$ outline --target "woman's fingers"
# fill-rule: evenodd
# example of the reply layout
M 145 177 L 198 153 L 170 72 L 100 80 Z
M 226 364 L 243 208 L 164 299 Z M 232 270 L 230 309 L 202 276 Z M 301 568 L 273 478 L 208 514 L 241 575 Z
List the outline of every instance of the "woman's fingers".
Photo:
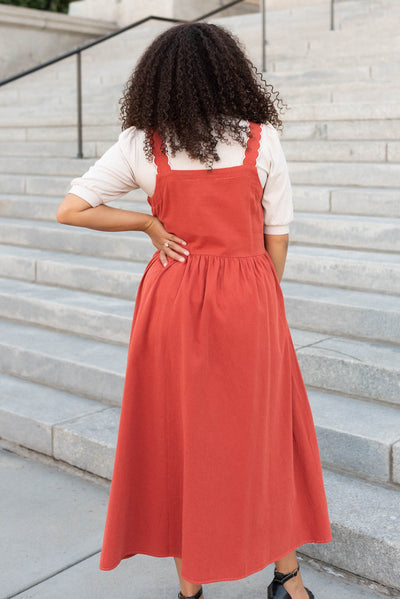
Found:
M 170 239 L 168 239 L 167 242 L 168 243 L 167 249 L 170 248 L 174 251 L 183 254 L 188 255 L 189 253 L 189 251 L 181 246 L 180 244 Z
M 159 258 L 164 267 L 165 266 L 167 265 L 167 258 L 165 253 L 163 249 L 161 249 L 159 254 Z
M 182 239 L 174 235 L 172 235 L 172 240 L 178 243 L 180 243 L 184 245 L 186 245 L 186 241 L 185 241 Z
M 185 259 L 181 254 L 189 255 L 189 251 L 184 248 L 182 248 L 180 244 L 172 239 L 168 239 L 167 242 L 168 245 L 166 247 L 165 242 L 160 252 L 160 260 L 165 267 L 167 263 L 167 256 L 171 257 L 171 258 L 184 263 Z M 173 239 L 179 239 L 175 235 Z

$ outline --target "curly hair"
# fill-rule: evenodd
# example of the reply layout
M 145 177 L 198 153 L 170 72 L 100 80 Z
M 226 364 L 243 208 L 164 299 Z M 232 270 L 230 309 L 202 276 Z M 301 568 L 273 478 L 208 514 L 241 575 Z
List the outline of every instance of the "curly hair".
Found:
M 162 152 L 167 153 L 167 144 L 173 156 L 180 150 L 185 150 L 192 159 L 197 159 L 211 169 L 213 162 L 220 159 L 216 150 L 217 141 L 223 140 L 230 144 L 230 138 L 245 146 L 248 132 L 248 125 L 239 121 L 250 121 L 258 123 L 270 122 L 276 129 L 283 129 L 278 111 L 287 106 L 272 85 L 267 83 L 247 56 L 238 38 L 225 28 L 209 23 L 195 22 L 176 25 L 159 34 L 142 55 L 124 87 L 120 112 L 122 130 L 134 126 L 145 131 L 144 152 L 150 162 L 153 158 L 152 149 L 154 145 L 153 131 L 157 131 L 162 140 Z

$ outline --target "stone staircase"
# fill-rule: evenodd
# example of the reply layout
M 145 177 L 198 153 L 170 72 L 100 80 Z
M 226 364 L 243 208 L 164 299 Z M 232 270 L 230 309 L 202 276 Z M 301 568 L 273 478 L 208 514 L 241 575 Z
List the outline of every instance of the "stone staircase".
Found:
M 400 597 L 400 301 L 400 116 L 398 79 L 400 50 L 398 27 L 400 5 L 394 0 L 362 0 L 336 3 L 336 31 L 330 31 L 328 4 L 274 12 L 268 15 L 268 71 L 266 75 L 291 108 L 283 116 L 285 126 L 282 142 L 289 165 L 294 194 L 295 217 L 290 227 L 290 244 L 282 286 L 289 325 L 308 392 L 317 431 L 334 540 L 327 545 L 309 544 L 301 547 L 301 553 L 364 578 L 392 597 Z M 117 98 L 135 61 L 151 38 L 169 25 L 156 23 L 107 42 L 83 56 L 84 92 L 83 117 L 84 159 L 76 159 L 75 60 L 68 60 L 0 89 L 0 410 L 0 437 L 12 446 L 23 446 L 109 480 L 112 475 L 131 321 L 138 284 L 154 248 L 144 232 L 103 232 L 59 224 L 55 218 L 57 206 L 69 189 L 72 178 L 80 175 L 115 141 L 119 132 Z M 259 16 L 251 15 L 214 20 L 239 34 L 252 58 L 259 63 Z M 150 213 L 143 192 L 134 191 L 111 205 Z

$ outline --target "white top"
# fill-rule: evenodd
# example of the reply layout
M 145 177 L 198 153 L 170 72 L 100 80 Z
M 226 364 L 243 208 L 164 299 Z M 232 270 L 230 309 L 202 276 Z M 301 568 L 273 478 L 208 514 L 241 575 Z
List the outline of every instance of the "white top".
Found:
M 143 145 L 145 132 L 132 126 L 121 132 L 116 142 L 80 177 L 73 179 L 68 193 L 72 193 L 84 199 L 93 207 L 115 200 L 132 190 L 142 188 L 150 198 L 154 193 L 157 168 L 154 161 L 149 162 L 144 153 Z M 289 224 L 293 219 L 292 189 L 286 160 L 282 148 L 278 131 L 270 124 L 263 124 L 259 150 L 256 165 L 260 181 L 264 190 L 262 200 L 264 216 L 264 234 L 289 234 Z M 214 163 L 213 169 L 236 166 L 243 163 L 246 149 L 233 139 L 230 143 L 219 141 L 216 148 L 221 160 Z M 168 158 L 171 169 L 205 169 L 207 166 L 189 157 L 186 152 L 180 151 L 173 157 Z

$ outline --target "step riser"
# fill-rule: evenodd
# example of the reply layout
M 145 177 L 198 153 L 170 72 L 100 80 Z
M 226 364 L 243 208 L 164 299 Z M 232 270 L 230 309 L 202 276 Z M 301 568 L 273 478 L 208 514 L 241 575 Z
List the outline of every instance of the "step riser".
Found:
M 367 142 L 345 141 L 300 141 L 282 139 L 282 145 L 287 161 L 320 162 L 355 162 L 396 163 L 400 162 L 400 144 L 396 142 L 374 141 Z M 11 174 L 17 172 L 23 174 L 32 173 L 36 175 L 56 173 L 61 176 L 66 169 L 66 174 L 74 176 L 76 169 L 76 158 L 69 168 L 68 163 L 76 152 L 76 145 L 72 142 L 49 142 L 45 143 L 31 142 L 10 142 L 0 149 L 0 172 Z M 88 142 L 84 148 L 86 158 L 95 159 L 99 158 L 112 145 L 107 142 L 99 142 L 96 149 L 94 142 Z M 26 158 L 28 154 L 51 158 L 52 163 L 37 162 Z M 54 156 L 60 157 L 59 164 L 54 165 Z M 80 161 L 79 168 L 85 168 L 84 164 Z M 15 161 L 16 155 L 20 158 L 19 162 Z M 92 159 L 87 168 L 93 163 Z
M 71 396 L 71 400 L 82 403 L 80 413 L 77 405 L 76 415 L 63 418 L 61 414 L 51 417 L 46 411 L 45 401 L 41 410 L 37 408 L 35 416 L 25 415 L 17 406 L 5 403 L 0 409 L 1 418 L 0 437 L 46 455 L 52 456 L 86 471 L 111 479 L 120 413 L 119 407 L 107 407 L 87 399 Z M 367 439 L 361 439 L 354 435 L 347 435 L 335 430 L 330 430 L 320 426 L 314 416 L 322 465 L 345 471 L 372 481 L 390 482 L 390 446 Z M 101 434 L 103 441 L 96 443 L 90 436 L 97 427 L 99 419 L 102 424 Z M 110 439 L 108 444 L 104 443 L 104 430 Z
M 368 263 L 367 268 L 363 263 L 349 260 L 321 259 L 316 256 L 297 256 L 289 250 L 282 281 L 291 281 L 321 285 L 325 285 L 342 288 L 381 292 L 395 295 L 400 293 L 400 268 L 393 265 L 381 263 Z
M 321 143 L 310 143 L 311 147 L 301 143 L 295 143 L 286 142 L 285 146 L 289 145 L 287 156 L 292 184 L 312 185 L 316 184 L 349 186 L 354 185 L 368 187 L 390 187 L 395 188 L 398 184 L 400 176 L 400 165 L 398 161 L 400 153 L 400 144 L 392 143 L 388 149 L 385 143 L 379 144 L 364 144 L 363 152 L 365 161 L 361 160 L 361 149 L 357 158 L 354 148 L 355 159 L 354 163 L 346 157 L 351 151 L 351 143 L 337 144 L 336 151 L 333 145 Z M 80 159 L 70 158 L 49 159 L 44 161 L 42 157 L 35 159 L 30 158 L 0 157 L 0 175 L 3 180 L 15 176 L 16 181 L 23 179 L 27 181 L 44 178 L 47 183 L 47 178 L 51 176 L 65 186 L 65 177 L 77 177 L 86 172 L 96 161 L 92 158 Z M 328 161 L 323 157 L 324 149 L 326 156 L 335 151 L 336 161 Z M 302 155 L 304 161 L 295 161 L 295 156 Z M 316 160 L 318 153 L 322 155 Z M 389 160 L 385 160 L 388 153 Z
M 131 272 L 128 264 L 126 271 L 114 271 L 101 268 L 91 268 L 44 259 L 27 258 L 18 256 L 0 255 L 0 276 L 43 284 L 58 285 L 62 280 L 62 286 L 67 288 L 93 292 L 130 300 L 134 298 L 140 281 L 140 274 Z M 321 285 L 350 289 L 380 292 L 393 295 L 400 295 L 400 268 L 392 264 L 371 262 L 366 265 L 362 262 L 324 258 L 309 255 L 299 256 L 289 250 L 284 273 L 283 282 L 288 281 Z
M 392 482 L 391 477 L 391 447 L 370 439 L 364 439 L 349 435 L 340 431 L 320 427 L 316 421 L 316 429 L 318 442 L 322 465 L 329 468 L 339 469 L 350 474 L 361 477 L 374 483 L 379 481 L 383 483 Z
M 369 216 L 400 217 L 400 193 L 396 190 L 384 190 L 377 188 L 371 190 L 367 189 L 348 188 L 320 187 L 292 185 L 293 193 L 293 203 L 295 213 L 300 212 L 312 212 L 336 214 L 340 215 L 349 214 L 362 215 Z M 2 203 L 0 199 L 0 212 L 2 209 Z M 6 217 L 9 214 L 3 213 Z
M 131 300 L 135 297 L 140 280 L 140 275 L 128 271 L 120 272 L 114 272 L 109 270 L 80 267 L 75 265 L 67 265 L 49 260 L 36 260 L 17 257 L 6 257 L 0 256 L 0 276 L 43 284 L 56 285 L 62 280 L 62 286 L 67 288 L 104 294 L 114 297 Z M 380 292 L 395 295 L 400 295 L 400 276 L 399 269 L 389 264 L 369 263 L 367 269 L 363 263 L 332 260 L 309 256 L 299 257 L 289 253 L 285 267 L 283 282 L 288 281 L 325 285 L 350 289 Z
M 325 302 L 316 301 L 295 297 L 291 297 L 286 294 L 285 299 L 286 314 L 290 327 L 335 335 L 352 337 L 398 344 L 400 340 L 400 312 L 386 312 L 382 310 L 365 309 Z
M 95 340 L 103 341 L 123 345 L 128 345 L 130 331 L 131 319 L 111 313 L 83 309 L 75 306 L 68 306 L 54 302 L 37 301 L 37 299 L 20 297 L 6 294 L 0 292 L 0 317 L 6 319 L 28 324 L 43 326 L 49 329 L 85 336 Z M 135 305 L 132 301 L 132 313 Z
M 398 484 L 400 484 L 400 441 L 394 445 L 393 448 L 392 452 L 393 468 L 393 481 Z
M 70 437 L 72 432 L 78 445 L 97 436 L 97 450 L 88 461 L 84 450 L 85 464 L 74 461 L 76 443 L 67 437 L 61 459 L 98 474 L 96 457 L 106 447 L 115 447 L 119 415 L 119 406 L 110 408 L 102 403 L 53 388 L 3 374 L 0 378 L 2 393 L 0 399 L 0 437 L 48 455 L 53 455 L 52 437 L 56 433 Z M 318 438 L 318 443 L 323 464 L 374 482 L 391 483 L 398 482 L 397 474 L 400 464 L 400 409 L 372 402 L 308 389 L 308 395 Z
M 150 240 L 135 238 L 121 238 L 118 233 L 102 234 L 100 239 L 95 235 L 89 235 L 79 231 L 66 231 L 60 227 L 59 231 L 46 229 L 39 232 L 36 228 L 9 225 L 5 227 L 0 224 L 0 243 L 13 245 L 18 238 L 18 246 L 39 248 L 92 256 L 122 259 L 142 262 L 150 260 L 156 248 L 151 244 Z
M 384 223 L 364 224 L 353 221 L 344 223 L 334 222 L 323 220 L 316 222 L 303 217 L 295 219 L 290 225 L 290 234 L 292 243 L 313 245 L 330 247 L 351 248 L 363 250 L 370 250 L 396 252 L 400 251 L 400 233 L 397 227 L 388 223 Z
M 18 240 L 18 246 L 38 248 L 82 254 L 93 256 L 131 260 L 143 262 L 151 258 L 155 250 L 149 239 L 120 237 L 118 233 L 108 233 L 88 234 L 82 231 L 67 231 L 60 226 L 60 231 L 11 224 L 3 225 L 0 221 L 0 243 L 13 245 Z M 331 222 L 324 220 L 313 221 L 302 217 L 295 219 L 291 224 L 290 229 L 291 243 L 296 244 L 301 244 L 393 252 L 400 251 L 400 238 L 398 227 L 387 223 L 367 225 L 353 221 L 345 222 Z
M 69 306 L 52 301 L 47 301 L 6 293 L 0 291 L 0 317 L 24 323 L 45 326 L 54 330 L 86 336 L 97 340 L 126 345 L 129 341 L 131 318 L 99 310 L 86 309 L 76 306 Z M 378 340 L 398 345 L 400 338 L 400 314 L 388 311 L 339 305 L 333 303 L 293 297 L 286 293 L 283 285 L 287 317 L 290 327 L 341 336 L 349 336 L 369 340 Z M 132 315 L 134 306 L 134 299 L 132 299 Z
M 370 189 L 344 188 L 292 185 L 293 191 L 294 212 L 312 212 L 336 214 L 354 214 L 370 216 L 381 216 L 393 218 L 400 218 L 400 193 L 396 190 L 383 190 L 378 188 Z M 19 195 L 10 193 L 0 196 L 0 216 L 12 218 L 20 218 L 51 221 L 56 222 L 56 209 L 61 200 L 60 196 L 44 198 L 40 196 Z M 142 190 L 135 190 L 109 204 L 114 207 L 147 213 L 151 213 L 151 209 L 145 194 Z
M 63 360 L 56 357 L 17 348 L 8 345 L 3 342 L 0 346 L 1 353 L 0 364 L 0 372 L 30 380 L 42 384 L 99 401 L 108 405 L 120 405 L 122 396 L 124 381 L 124 376 L 76 362 Z
M 398 142 L 398 131 L 400 127 L 400 119 L 370 118 L 372 119 L 358 120 L 350 117 L 350 120 L 330 119 L 324 118 L 293 121 L 287 120 L 288 112 L 283 118 L 284 127 L 281 140 L 298 140 L 302 141 L 313 140 L 336 140 L 340 141 L 348 139 L 367 140 L 375 141 L 379 130 L 379 139 Z M 64 120 L 57 126 L 51 126 L 49 122 L 40 125 L 35 119 L 36 126 L 32 124 L 22 127 L 20 123 L 10 124 L 0 129 L 0 141 L 42 141 L 69 142 L 77 144 L 77 129 L 75 124 L 66 125 Z M 117 139 L 121 129 L 117 125 L 110 125 L 110 117 L 104 126 L 98 126 L 95 122 L 91 125 L 85 124 L 82 131 L 84 143 L 98 143 L 105 142 L 102 148 L 111 146 Z M 77 150 L 74 151 L 70 158 L 75 158 Z
M 372 363 L 364 363 L 347 355 L 341 356 L 340 352 L 336 354 L 327 352 L 324 356 L 318 350 L 311 348 L 305 348 L 298 351 L 299 364 L 301 369 L 305 384 L 322 390 L 348 394 L 377 401 L 382 401 L 400 406 L 400 401 L 398 371 L 384 368 L 376 368 Z
M 322 561 L 385 585 L 395 588 L 400 588 L 400 574 L 398 568 L 392 567 L 400 562 L 400 552 L 398 547 L 392 547 L 388 544 L 384 544 L 366 534 L 358 533 L 352 529 L 345 528 L 331 519 L 331 524 L 333 540 L 327 544 L 308 544 L 301 546 L 300 552 L 308 556 Z M 332 488 L 328 501 L 329 506 L 335 501 L 334 491 Z M 359 497 L 355 501 L 357 505 L 362 505 L 363 498 Z M 380 506 L 376 505 L 378 511 Z
M 293 184 L 310 185 L 335 185 L 348 186 L 394 188 L 397 187 L 400 179 L 400 164 L 350 163 L 341 163 L 333 162 L 319 163 L 297 162 L 291 161 L 289 164 L 290 177 Z
M 372 173 L 367 174 L 368 168 L 374 169 L 372 163 L 355 163 L 351 166 L 347 163 L 337 163 L 333 162 L 317 164 L 290 162 L 289 169 L 292 186 L 337 186 L 339 180 L 342 187 L 375 187 L 384 189 L 396 188 L 396 178 L 399 164 L 376 164 L 374 168 L 382 167 L 375 179 Z M 46 197 L 51 196 L 58 196 L 60 202 L 70 189 L 72 178 L 83 176 L 84 170 L 77 168 L 74 174 L 67 176 L 24 175 L 10 174 L 0 174 L 0 188 L 2 194 L 12 194 L 19 195 L 23 194 Z M 334 179 L 335 171 L 339 173 L 343 168 L 342 179 Z M 353 172 L 346 167 L 353 166 Z
M 292 90 L 287 84 L 281 86 L 280 95 L 288 105 L 292 106 L 296 104 L 303 103 L 355 102 L 364 102 L 366 97 L 372 102 L 381 102 L 382 98 L 382 94 L 375 82 L 373 82 L 374 89 L 370 89 L 371 85 L 367 83 L 363 83 L 364 90 L 355 90 L 349 83 L 347 87 L 344 85 L 342 90 L 337 86 L 335 87 L 331 84 L 325 85 L 322 90 L 320 86 L 315 90 L 311 81 L 310 86 L 308 90 Z M 386 101 L 393 102 L 397 101 L 399 94 L 398 87 L 394 87 L 394 83 L 386 82 L 385 97 Z M 94 100 L 96 102 L 103 103 L 106 108 L 106 100 L 102 97 Z M 116 101 L 117 94 L 111 97 L 107 106 Z M 333 89 L 329 90 L 330 86 Z
M 97 400 L 112 405 L 119 405 L 122 398 L 123 376 L 97 369 L 84 364 L 70 362 L 51 356 L 15 348 L 3 342 L 0 346 L 1 350 L 0 371 L 6 374 L 28 378 L 33 381 Z M 364 363 L 347 356 L 321 351 L 318 346 L 314 348 L 299 348 L 297 353 L 305 384 L 328 391 L 338 392 L 389 403 L 400 406 L 398 371 L 377 367 L 369 363 Z
M 98 293 L 131 300 L 135 297 L 141 274 L 133 272 L 129 262 L 123 270 L 111 270 L 101 267 L 92 267 L 62 262 L 48 258 L 37 258 L 14 255 L 12 247 L 9 254 L 0 254 L 0 276 L 45 284 L 58 285 L 62 280 L 62 287 Z M 296 246 L 291 245 L 288 252 L 283 281 L 290 281 L 358 290 L 372 291 L 395 295 L 400 294 L 400 266 L 389 262 L 362 261 L 324 257 L 318 255 L 302 254 L 298 255 Z M 144 261 L 142 269 L 146 266 Z
M 351 103 L 336 104 L 332 103 L 310 104 L 297 104 L 284 114 L 284 120 L 289 122 L 314 121 L 349 121 L 393 119 L 400 119 L 400 105 L 396 102 L 374 103 L 362 102 L 357 104 Z M 45 116 L 41 114 L 28 114 L 24 111 L 18 112 L 14 110 L 10 111 L 3 110 L 0 115 L 0 126 L 5 128 L 16 127 L 51 127 L 58 126 L 62 127 L 71 126 L 76 128 L 76 114 L 70 111 L 64 114 L 60 114 L 59 106 L 52 110 L 48 110 Z M 85 114 L 85 126 L 91 126 L 111 125 L 110 123 L 118 124 L 119 110 L 117 103 L 112 108 L 111 112 L 96 104 L 92 106 L 91 112 Z M 281 81 L 271 81 L 279 89 L 283 86 Z M 299 80 L 304 87 L 304 77 L 300 77 Z

